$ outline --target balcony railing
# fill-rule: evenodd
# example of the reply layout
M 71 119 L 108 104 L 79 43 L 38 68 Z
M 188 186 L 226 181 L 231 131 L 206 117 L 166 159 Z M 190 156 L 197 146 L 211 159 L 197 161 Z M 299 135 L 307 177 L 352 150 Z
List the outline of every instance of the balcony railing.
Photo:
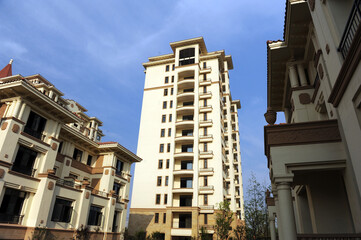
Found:
M 14 215 L 12 214 L 0 213 L 0 223 L 17 224 L 21 224 L 22 220 L 24 216 L 25 215 Z
M 26 133 L 38 139 L 43 141 L 45 139 L 45 135 L 40 132 L 34 130 L 30 128 L 25 126 L 24 131 Z
M 34 177 L 37 170 L 38 169 L 29 169 L 20 167 L 16 165 L 13 165 L 12 169 L 11 170 L 15 172 L 18 172 L 23 174 L 28 175 L 32 177 Z
M 212 167 L 208 167 L 210 168 L 200 168 L 199 171 L 202 172 L 213 172 L 214 170 L 214 168 Z
M 361 234 L 359 233 L 355 234 L 349 233 L 345 233 L 347 234 L 297 234 L 297 240 L 360 240 L 361 238 Z
M 200 208 L 206 210 L 213 210 L 214 209 L 214 205 L 200 205 Z
M 346 58 L 359 26 L 361 19 L 361 0 L 355 0 L 354 4 L 352 8 L 351 13 L 348 20 L 341 40 L 340 45 L 338 50 L 340 51 L 344 58 Z
M 213 190 L 214 188 L 214 186 L 201 186 L 200 185 L 199 190 Z
M 92 194 L 93 194 L 103 197 L 107 198 L 108 196 L 109 195 L 105 192 L 94 189 L 92 190 Z
M 81 186 L 81 184 L 80 183 L 76 183 L 72 180 L 60 179 L 59 178 L 56 182 L 57 185 L 69 187 L 75 188 L 79 189 Z

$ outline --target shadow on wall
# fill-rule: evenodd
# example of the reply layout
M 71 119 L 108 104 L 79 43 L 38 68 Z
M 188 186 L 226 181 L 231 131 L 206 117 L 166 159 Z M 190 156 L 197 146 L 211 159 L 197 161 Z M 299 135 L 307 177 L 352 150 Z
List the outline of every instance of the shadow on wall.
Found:
M 130 235 L 135 236 L 136 233 L 140 231 L 146 231 L 147 228 L 152 220 L 154 215 L 152 214 L 137 214 L 133 213 L 129 215 L 129 223 L 128 227 L 129 233 Z

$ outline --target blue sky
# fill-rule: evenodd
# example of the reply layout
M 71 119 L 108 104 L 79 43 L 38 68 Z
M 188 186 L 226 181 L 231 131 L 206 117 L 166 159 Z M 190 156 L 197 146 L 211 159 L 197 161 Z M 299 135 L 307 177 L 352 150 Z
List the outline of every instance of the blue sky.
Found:
M 242 165 L 245 188 L 252 171 L 260 182 L 268 183 L 268 171 L 264 154 L 263 127 L 266 123 L 263 116 L 267 108 L 266 95 L 267 74 L 266 67 L 266 40 L 282 39 L 284 18 L 285 0 L 221 0 L 159 0 L 149 1 L 141 0 L 125 1 L 115 0 L 99 1 L 79 0 L 75 1 L 67 0 L 56 1 L 40 0 L 14 1 L 0 0 L 0 69 L 8 63 L 9 59 L 14 58 L 13 74 L 29 75 L 39 73 L 49 80 L 69 98 L 75 100 L 88 109 L 88 114 L 97 117 L 104 122 L 103 131 L 106 135 L 103 141 L 117 141 L 136 153 L 144 80 L 144 75 L 142 63 L 147 61 L 148 57 L 171 53 L 170 42 L 203 36 L 209 51 L 224 50 L 233 57 L 234 69 L 230 73 L 232 98 L 241 100 L 242 108 L 239 113 Z

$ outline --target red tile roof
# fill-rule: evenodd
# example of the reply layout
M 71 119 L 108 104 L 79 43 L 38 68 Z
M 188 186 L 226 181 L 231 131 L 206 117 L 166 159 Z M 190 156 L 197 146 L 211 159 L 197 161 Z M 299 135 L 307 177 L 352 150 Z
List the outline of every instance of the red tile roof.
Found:
M 0 71 L 0 78 L 9 77 L 7 76 L 12 76 L 12 59 L 9 64 L 8 64 L 1 70 Z

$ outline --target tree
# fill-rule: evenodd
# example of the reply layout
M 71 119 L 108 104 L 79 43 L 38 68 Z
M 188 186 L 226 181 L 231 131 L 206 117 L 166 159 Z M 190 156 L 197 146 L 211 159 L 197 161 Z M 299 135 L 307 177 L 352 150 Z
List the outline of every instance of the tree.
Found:
M 240 224 L 238 224 L 234 230 L 233 228 L 233 234 L 237 240 L 244 240 L 246 235 L 246 228 L 244 223 Z
M 231 226 L 233 219 L 233 213 L 230 209 L 230 204 L 228 201 L 224 200 L 224 201 L 219 203 L 218 206 L 218 212 L 216 212 L 216 220 L 215 231 L 217 235 L 220 240 L 227 240 L 229 236 L 230 230 L 232 229 Z
M 268 221 L 267 208 L 265 202 L 265 197 L 266 187 L 262 186 L 257 180 L 252 172 L 249 182 L 249 186 L 247 192 L 247 199 L 245 203 L 245 212 L 246 234 L 246 239 L 257 239 L 267 237 L 269 236 L 268 231 Z
M 147 240 L 164 240 L 164 233 L 162 233 L 158 231 L 154 232 L 147 237 Z
M 208 233 L 206 228 L 203 225 L 200 229 L 199 238 L 197 239 L 204 240 L 211 240 L 213 239 L 212 235 Z

